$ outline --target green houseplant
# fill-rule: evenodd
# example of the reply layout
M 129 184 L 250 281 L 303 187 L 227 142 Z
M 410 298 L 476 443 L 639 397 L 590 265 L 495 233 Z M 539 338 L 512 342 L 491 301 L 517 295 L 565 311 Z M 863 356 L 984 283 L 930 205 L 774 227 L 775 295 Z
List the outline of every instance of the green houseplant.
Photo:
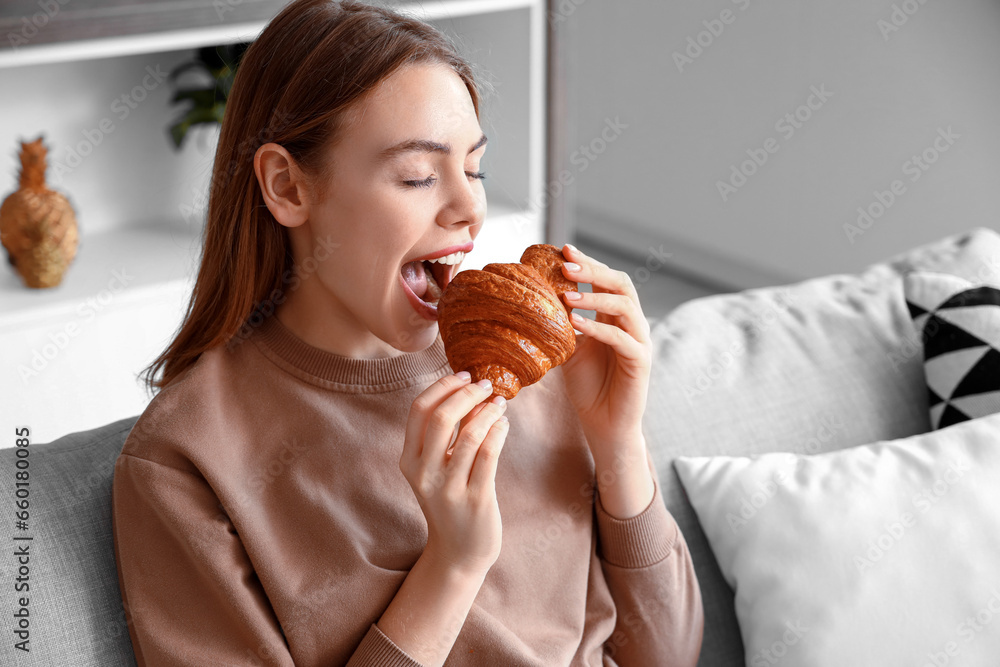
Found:
M 227 99 L 242 55 L 249 46 L 250 41 L 232 44 L 198 48 L 195 60 L 183 63 L 172 70 L 169 75 L 169 80 L 175 85 L 182 74 L 189 72 L 195 73 L 203 80 L 199 87 L 187 87 L 176 90 L 171 100 L 171 104 L 187 104 L 186 110 L 169 128 L 169 134 L 176 149 L 182 148 L 185 136 L 191 127 L 198 124 L 222 123 Z

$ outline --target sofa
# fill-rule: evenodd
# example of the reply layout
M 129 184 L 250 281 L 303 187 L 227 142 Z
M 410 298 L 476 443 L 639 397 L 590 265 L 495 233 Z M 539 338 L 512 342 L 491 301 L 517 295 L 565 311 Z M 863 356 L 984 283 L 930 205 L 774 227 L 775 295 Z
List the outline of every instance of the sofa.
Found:
M 705 609 L 705 628 L 700 667 L 732 667 L 747 663 L 733 597 L 672 463 L 677 457 L 714 455 L 749 456 L 770 452 L 819 453 L 930 431 L 922 353 L 902 292 L 902 276 L 920 268 L 976 279 L 985 264 L 1000 262 L 1000 235 L 991 229 L 979 228 L 926 244 L 876 264 L 856 274 L 825 276 L 793 284 L 699 298 L 685 303 L 651 325 L 654 349 L 653 371 L 644 428 L 666 504 L 681 527 L 693 556 Z M 118 586 L 112 542 L 110 497 L 114 463 L 136 415 L 89 431 L 70 434 L 48 444 L 30 444 L 27 460 L 30 473 L 29 559 L 20 576 L 8 553 L 1 565 L 9 610 L 14 577 L 28 575 L 31 588 L 29 605 L 30 655 L 15 651 L 11 639 L 12 613 L 4 613 L 5 638 L 0 653 L 0 664 L 97 666 L 130 665 L 135 663 Z M 14 489 L 17 453 L 14 447 L 0 450 L 0 477 L 4 490 Z M 3 525 L 13 532 L 17 509 L 9 498 L 2 505 Z

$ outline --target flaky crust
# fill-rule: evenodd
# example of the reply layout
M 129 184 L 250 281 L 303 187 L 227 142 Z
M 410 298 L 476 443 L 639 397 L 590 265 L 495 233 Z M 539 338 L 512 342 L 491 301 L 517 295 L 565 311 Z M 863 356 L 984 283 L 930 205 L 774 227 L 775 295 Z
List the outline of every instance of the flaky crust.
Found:
M 561 266 L 565 261 L 559 248 L 548 244 L 537 244 L 525 249 L 520 263 L 492 263 L 479 270 L 460 271 L 445 290 L 438 304 L 438 323 L 449 363 L 454 371 L 468 370 L 474 383 L 484 378 L 492 381 L 494 393 L 511 400 L 522 387 L 535 383 L 550 369 L 566 361 L 575 352 L 575 333 L 569 319 L 569 311 L 560 298 L 565 291 L 576 291 L 578 285 L 562 276 Z

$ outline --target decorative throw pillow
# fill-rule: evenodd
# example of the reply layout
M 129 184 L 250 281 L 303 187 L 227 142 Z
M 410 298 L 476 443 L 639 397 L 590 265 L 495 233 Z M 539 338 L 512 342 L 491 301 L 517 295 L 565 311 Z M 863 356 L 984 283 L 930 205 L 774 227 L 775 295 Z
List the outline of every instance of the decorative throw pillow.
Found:
M 1000 543 L 1000 416 L 996 414 L 918 435 L 814 455 L 774 453 L 748 457 L 679 457 L 673 462 L 726 579 L 735 593 L 735 607 L 744 644 L 747 665 L 784 665 L 807 667 L 913 665 L 995 665 L 1000 652 L 1000 571 L 996 566 Z
M 904 276 L 904 293 L 909 312 L 922 339 L 932 427 L 937 428 L 1000 411 L 1000 288 L 989 284 L 976 285 L 956 276 L 926 272 L 915 272 Z

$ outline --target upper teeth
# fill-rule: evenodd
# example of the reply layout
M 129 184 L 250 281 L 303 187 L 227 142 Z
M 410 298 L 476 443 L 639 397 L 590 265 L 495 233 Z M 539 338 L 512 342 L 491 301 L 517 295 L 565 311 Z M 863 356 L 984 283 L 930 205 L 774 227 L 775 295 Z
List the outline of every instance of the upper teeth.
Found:
M 458 264 L 466 257 L 464 252 L 459 251 L 436 259 L 426 260 L 430 262 L 451 265 Z

